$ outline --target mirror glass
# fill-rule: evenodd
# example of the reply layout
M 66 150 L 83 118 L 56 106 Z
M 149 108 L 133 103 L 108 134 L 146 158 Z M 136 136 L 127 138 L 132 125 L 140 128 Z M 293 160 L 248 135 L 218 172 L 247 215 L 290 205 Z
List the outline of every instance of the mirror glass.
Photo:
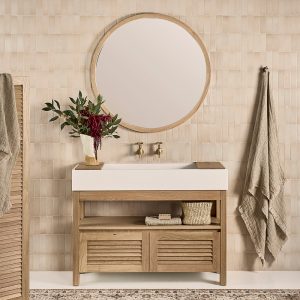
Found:
M 92 89 L 95 95 L 101 94 L 105 100 L 105 110 L 113 114 L 118 113 L 122 120 L 122 125 L 133 130 L 143 132 L 152 132 L 165 130 L 180 124 L 189 118 L 199 107 L 207 92 L 210 78 L 210 67 L 207 52 L 201 40 L 191 29 L 181 22 L 171 17 L 155 14 L 142 14 L 130 17 L 116 24 L 102 37 L 96 48 L 92 59 L 91 70 Z

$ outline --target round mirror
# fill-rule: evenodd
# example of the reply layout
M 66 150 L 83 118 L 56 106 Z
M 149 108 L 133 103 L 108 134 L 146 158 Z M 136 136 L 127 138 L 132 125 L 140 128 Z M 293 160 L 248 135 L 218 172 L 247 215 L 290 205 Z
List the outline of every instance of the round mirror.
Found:
M 91 79 L 92 89 L 95 95 L 101 94 L 106 101 L 104 110 L 113 114 L 118 113 L 122 120 L 121 125 L 135 131 L 144 132 L 156 132 L 172 128 L 187 120 L 198 109 L 205 97 L 208 89 L 210 78 L 210 65 L 208 55 L 203 43 L 193 30 L 179 20 L 166 15 L 145 13 L 132 16 L 124 19 L 108 30 L 100 40 L 93 54 L 91 66 Z

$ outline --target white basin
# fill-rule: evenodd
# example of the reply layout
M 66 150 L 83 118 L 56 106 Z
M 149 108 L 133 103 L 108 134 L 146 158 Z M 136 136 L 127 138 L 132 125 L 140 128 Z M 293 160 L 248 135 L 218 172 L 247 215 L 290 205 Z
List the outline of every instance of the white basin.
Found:
M 104 164 L 101 170 L 76 170 L 76 166 L 72 171 L 72 191 L 88 191 L 111 190 L 228 190 L 228 170 L 224 168 L 215 169 L 207 168 L 203 168 L 199 169 L 195 163 L 162 163 L 160 164 Z

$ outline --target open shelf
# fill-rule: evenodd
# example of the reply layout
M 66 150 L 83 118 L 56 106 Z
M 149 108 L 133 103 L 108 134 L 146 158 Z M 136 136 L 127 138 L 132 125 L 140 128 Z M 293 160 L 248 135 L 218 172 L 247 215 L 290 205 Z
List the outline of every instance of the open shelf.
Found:
M 155 230 L 168 229 L 179 230 L 177 229 L 183 230 L 182 229 L 186 230 L 190 229 L 217 230 L 221 229 L 221 226 L 216 218 L 212 218 L 212 224 L 206 225 L 162 225 L 150 226 L 145 224 L 145 217 L 135 216 L 116 216 L 110 217 L 112 216 L 106 217 L 102 216 L 102 217 L 96 216 L 98 217 L 86 217 L 81 220 L 79 226 L 79 230 L 104 230 L 113 229 L 111 230 L 122 229 L 134 230 L 138 229 L 141 230 L 145 229 L 150 230 L 148 229 Z

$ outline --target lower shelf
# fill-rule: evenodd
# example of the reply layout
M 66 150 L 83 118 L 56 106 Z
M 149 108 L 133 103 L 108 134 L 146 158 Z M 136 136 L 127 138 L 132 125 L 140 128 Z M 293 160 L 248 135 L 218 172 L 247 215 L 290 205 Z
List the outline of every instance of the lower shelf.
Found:
M 108 229 L 115 230 L 121 229 L 136 230 L 143 230 L 143 229 L 147 230 L 151 229 L 152 230 L 160 230 L 164 229 L 183 230 L 193 229 L 204 230 L 218 230 L 222 228 L 217 222 L 217 218 L 212 218 L 212 224 L 206 225 L 165 225 L 153 226 L 145 225 L 145 217 L 127 216 L 115 216 L 113 217 L 86 217 L 80 221 L 79 230 L 110 230 Z

